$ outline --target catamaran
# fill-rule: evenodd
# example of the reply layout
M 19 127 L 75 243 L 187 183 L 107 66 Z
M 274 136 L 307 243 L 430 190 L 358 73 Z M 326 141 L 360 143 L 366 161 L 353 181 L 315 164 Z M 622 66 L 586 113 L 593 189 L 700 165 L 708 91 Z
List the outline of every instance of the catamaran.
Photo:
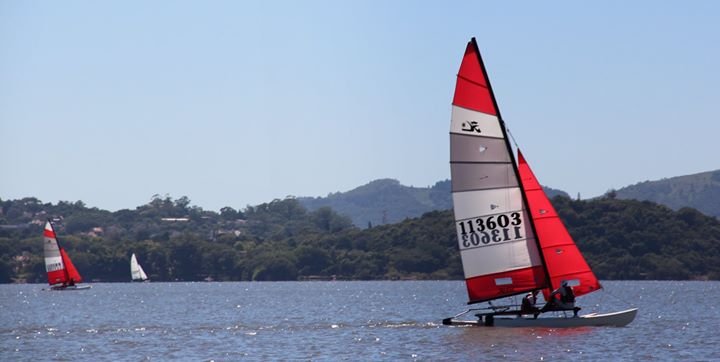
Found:
M 140 265 L 137 260 L 135 253 L 133 253 L 131 257 L 130 263 L 131 279 L 133 281 L 146 281 L 148 278 L 142 267 Z
M 45 225 L 43 236 L 44 240 L 44 258 L 48 281 L 51 290 L 78 290 L 89 289 L 90 285 L 76 285 L 82 281 L 81 276 L 71 261 L 65 250 L 60 246 L 51 222 L 47 221 Z
M 596 313 L 576 315 L 577 310 L 555 307 L 541 313 L 525 314 L 515 304 L 499 305 L 498 301 L 541 289 L 546 300 L 550 298 L 551 291 L 566 283 L 578 297 L 602 289 L 601 285 L 582 255 L 546 195 L 519 149 L 516 161 L 505 123 L 502 118 L 476 41 L 473 37 L 466 48 L 458 73 L 452 108 L 450 135 L 450 156 L 452 192 L 456 230 L 469 300 L 467 304 L 486 303 L 486 307 L 472 308 L 442 322 L 447 325 L 460 325 L 533 327 L 625 326 L 635 318 L 638 309 L 634 308 L 618 312 L 601 314 Z M 474 311 L 476 320 L 461 320 L 457 318 Z

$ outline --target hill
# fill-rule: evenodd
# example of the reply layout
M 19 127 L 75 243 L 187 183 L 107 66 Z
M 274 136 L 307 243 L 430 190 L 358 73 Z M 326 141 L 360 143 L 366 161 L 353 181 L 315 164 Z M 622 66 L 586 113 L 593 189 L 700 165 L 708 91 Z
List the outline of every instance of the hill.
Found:
M 427 212 L 438 210 L 447 210 L 452 208 L 451 185 L 449 180 L 441 181 L 430 187 L 415 187 L 401 185 L 399 181 L 392 179 L 379 179 L 349 191 L 332 193 L 325 197 L 299 197 L 298 199 L 304 207 L 310 210 L 316 210 L 322 207 L 328 207 L 340 214 L 350 217 L 354 225 L 361 228 L 365 227 L 397 223 L 408 218 L 418 217 Z M 545 187 L 549 197 L 559 195 L 568 196 L 565 192 Z
M 720 217 L 720 170 L 675 177 L 654 181 L 647 181 L 628 186 L 615 191 L 616 197 L 622 199 L 631 199 L 652 201 L 677 210 L 683 207 L 692 207 L 710 216 Z
M 370 225 L 377 225 L 392 224 L 413 217 L 417 217 L 429 211 L 450 209 L 452 205 L 450 195 L 450 181 L 441 181 L 430 187 L 415 187 L 401 185 L 397 180 L 389 179 L 380 179 L 346 192 L 331 193 L 326 197 L 303 197 L 297 198 L 303 206 L 310 210 L 314 210 L 324 207 L 329 207 L 340 214 L 350 217 L 355 225 L 359 227 L 366 227 Z

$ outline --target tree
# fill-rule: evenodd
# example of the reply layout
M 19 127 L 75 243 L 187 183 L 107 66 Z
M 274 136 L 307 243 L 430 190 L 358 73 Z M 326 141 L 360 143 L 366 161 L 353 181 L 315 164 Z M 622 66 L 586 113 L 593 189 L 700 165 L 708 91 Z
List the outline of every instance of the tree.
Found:
M 316 246 L 303 245 L 296 250 L 295 254 L 297 261 L 297 266 L 299 269 L 301 275 L 315 275 L 319 274 L 330 265 L 331 261 L 327 251 Z

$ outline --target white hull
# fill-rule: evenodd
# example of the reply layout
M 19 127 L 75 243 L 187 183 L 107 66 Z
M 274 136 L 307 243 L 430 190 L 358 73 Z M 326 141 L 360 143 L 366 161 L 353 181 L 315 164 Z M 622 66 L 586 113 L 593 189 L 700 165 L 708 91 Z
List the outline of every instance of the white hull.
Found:
M 46 290 L 61 291 L 68 291 L 83 290 L 90 289 L 92 285 L 76 285 L 74 286 L 64 286 L 66 287 L 60 286 L 54 286 Z
M 637 313 L 637 308 L 617 312 L 601 314 L 593 313 L 576 317 L 538 317 L 538 319 L 518 317 L 493 317 L 492 326 L 499 327 L 524 327 L 559 328 L 588 327 L 602 326 L 619 327 L 625 326 L 634 320 Z M 471 321 L 450 319 L 449 325 L 462 326 L 485 326 L 485 323 L 478 321 Z

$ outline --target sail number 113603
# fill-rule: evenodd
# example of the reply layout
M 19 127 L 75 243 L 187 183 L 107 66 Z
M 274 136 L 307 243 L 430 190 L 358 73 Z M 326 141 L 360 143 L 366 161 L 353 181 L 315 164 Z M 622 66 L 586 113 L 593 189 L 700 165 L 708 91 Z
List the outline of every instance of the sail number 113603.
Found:
M 515 240 L 523 238 L 522 232 L 522 220 L 520 212 L 511 212 L 513 213 L 495 215 L 457 222 L 459 237 L 462 248 L 468 248 L 487 245 L 493 243 L 497 243 Z

